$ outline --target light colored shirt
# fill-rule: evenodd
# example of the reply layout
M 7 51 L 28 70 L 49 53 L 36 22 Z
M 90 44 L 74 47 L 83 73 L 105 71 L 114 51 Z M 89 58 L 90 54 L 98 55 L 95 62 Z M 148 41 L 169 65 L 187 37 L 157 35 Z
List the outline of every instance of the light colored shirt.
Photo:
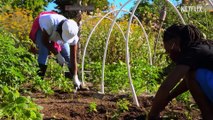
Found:
M 63 16 L 58 14 L 48 14 L 40 16 L 39 20 L 39 24 L 42 31 L 45 29 L 49 36 L 50 36 L 49 40 L 54 41 L 62 40 L 61 36 L 59 34 L 56 30 L 57 30 L 57 26 L 61 21 L 67 19 Z
M 57 30 L 57 26 L 61 21 L 67 19 L 63 16 L 58 14 L 46 14 L 41 16 L 40 16 L 39 20 L 39 24 L 42 31 L 45 29 L 49 36 L 50 36 L 49 39 L 50 40 L 56 42 L 58 42 L 60 39 L 61 43 L 63 41 L 60 35 L 56 30 Z M 75 36 L 74 40 L 71 44 L 70 42 L 70 45 L 76 45 L 79 39 L 78 36 Z

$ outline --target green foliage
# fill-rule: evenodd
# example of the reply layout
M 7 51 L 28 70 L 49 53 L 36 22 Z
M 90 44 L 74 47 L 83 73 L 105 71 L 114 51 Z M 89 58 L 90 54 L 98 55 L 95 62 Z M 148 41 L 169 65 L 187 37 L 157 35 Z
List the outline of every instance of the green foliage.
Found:
M 35 120 L 42 119 L 42 117 L 40 113 L 39 114 L 40 107 L 33 103 L 31 99 L 28 97 L 21 96 L 19 92 L 18 91 L 27 88 L 22 88 L 26 83 L 32 85 L 32 88 L 36 88 L 41 90 L 48 94 L 49 94 L 53 92 L 50 86 L 47 81 L 41 80 L 39 76 L 37 76 L 37 67 L 35 56 L 29 53 L 26 48 L 22 46 L 18 40 L 11 34 L 6 32 L 1 29 L 0 30 L 0 45 L 2 46 L 0 50 L 0 66 L 1 64 L 0 73 L 0 118 L 4 118 L 13 119 L 23 118 L 23 120 L 28 119 Z
M 29 53 L 28 52 L 25 48 L 20 46 L 18 41 L 15 42 L 13 35 L 2 31 L 0 31 L 0 47 L 1 45 L 0 54 L 0 66 L 1 64 L 0 73 L 0 80 L 1 78 L 0 84 L 2 84 L 12 86 L 17 88 L 18 86 L 22 84 L 28 80 L 33 80 L 38 79 L 35 77 L 37 73 L 36 74 L 37 68 L 34 66 L 37 66 L 36 61 L 33 55 Z
M 48 94 L 54 93 L 53 92 L 48 81 L 41 80 L 41 79 L 37 74 L 38 68 L 35 66 L 38 66 L 34 55 L 30 54 L 25 47 L 22 46 L 19 41 L 15 41 L 17 40 L 13 35 L 3 31 L 4 30 L 0 30 L 0 45 L 2 46 L 0 50 L 0 66 L 1 64 L 0 73 L 0 84 L 10 86 L 19 89 L 21 88 L 23 84 L 27 83 L 31 83 L 33 86 L 33 88 L 36 88 L 41 90 Z
M 51 79 L 50 83 L 52 87 L 55 87 L 61 90 L 61 91 L 68 92 L 72 92 L 74 87 L 73 85 L 72 78 L 65 78 L 65 72 L 68 71 L 70 71 L 64 67 L 66 66 L 62 67 L 58 64 L 57 64 L 55 60 L 51 59 L 49 60 L 49 64 L 46 74 L 46 78 L 47 78 Z
M 113 120 L 118 120 L 120 115 L 122 115 L 120 114 L 129 110 L 129 106 L 131 105 L 129 101 L 127 99 L 123 98 L 124 99 L 121 99 L 118 101 L 116 103 L 117 110 L 115 111 L 114 112 L 111 118 Z
M 55 92 L 53 91 L 51 86 L 52 86 L 50 82 L 48 81 L 47 81 L 40 79 L 40 77 L 36 76 L 39 78 L 37 79 L 34 81 L 32 81 L 33 87 L 34 88 L 38 90 L 40 90 L 46 94 L 52 94 Z
M 138 94 L 143 93 L 141 92 L 146 92 L 150 93 L 154 92 L 158 89 L 159 83 L 157 80 L 159 77 L 159 73 L 161 69 L 157 67 L 153 66 L 147 64 L 141 60 L 134 60 L 132 63 L 131 69 L 133 82 L 137 93 Z M 129 80 L 128 79 L 127 73 L 126 64 L 121 61 L 119 63 L 107 64 L 105 68 L 105 83 L 106 91 L 108 92 L 117 93 L 130 92 Z M 86 76 L 86 81 L 91 82 L 98 86 L 99 83 L 100 85 L 101 77 L 101 70 L 102 64 L 99 62 L 91 62 L 85 66 L 86 71 L 92 71 L 90 72 L 92 73 L 84 75 Z
M 213 14 L 207 11 L 205 12 L 194 12 L 193 11 L 184 13 L 183 12 L 184 18 L 185 19 L 187 23 L 192 24 L 196 26 L 206 35 L 207 39 L 209 39 L 213 40 L 213 25 L 212 21 L 213 17 Z
M 157 5 L 153 2 L 148 1 L 150 0 L 142 0 L 137 9 L 136 10 L 135 15 L 145 24 L 151 26 L 155 23 L 156 24 L 158 24 L 159 23 L 158 18 L 159 18 L 158 16 L 158 12 L 160 8 L 159 6 L 163 6 L 160 4 L 158 4 L 158 7 L 154 5 Z M 157 0 L 155 0 L 156 3 Z M 130 9 L 133 10 L 133 9 L 134 8 Z
M 108 4 L 110 3 L 106 0 L 97 0 L 99 1 L 95 0 L 83 0 L 83 5 L 93 5 L 95 8 L 95 10 L 99 10 L 98 9 L 103 11 L 108 9 Z
M 91 112 L 89 113 L 93 112 L 97 112 L 97 104 L 95 102 L 91 102 L 89 105 L 88 112 Z
M 158 54 L 158 61 L 156 66 L 149 65 L 149 60 L 148 56 L 149 56 L 147 44 L 144 38 L 144 35 L 141 30 L 140 26 L 134 21 L 131 26 L 129 43 L 130 53 L 131 70 L 133 82 L 135 87 L 138 94 L 145 92 L 151 93 L 156 91 L 159 85 L 159 79 L 160 75 L 159 73 L 164 66 L 167 66 L 167 62 L 166 57 L 163 52 L 165 51 L 161 47 Z M 130 92 L 130 88 L 127 73 L 127 67 L 125 62 L 126 58 L 125 47 L 125 42 L 119 29 L 115 26 L 112 32 L 109 43 L 105 69 L 105 83 L 106 91 L 116 93 L 125 92 Z M 101 78 L 102 66 L 102 62 L 106 41 L 107 36 L 109 31 L 110 24 L 111 22 L 107 20 L 103 20 L 94 33 L 91 38 L 87 49 L 85 61 L 85 70 L 89 72 L 84 73 L 86 77 L 85 80 L 91 82 L 97 86 L 100 84 Z M 97 23 L 97 19 L 93 19 L 87 23 L 82 27 L 81 47 L 85 49 L 85 44 L 92 27 Z M 121 27 L 125 32 L 127 24 L 127 19 L 117 22 Z M 150 34 L 150 43 L 152 46 L 156 33 L 152 33 L 154 34 Z
M 14 38 L 17 38 L 16 41 L 19 41 L 21 45 L 29 48 L 32 44 L 32 40 L 30 40 L 28 36 L 29 36 L 30 31 L 33 20 L 33 16 L 32 18 L 31 13 L 33 12 L 25 9 L 19 8 L 15 8 L 8 12 L 0 12 L 0 18 L 1 28 L 13 34 Z
M 13 9 L 18 8 L 25 9 L 30 11 L 34 11 L 30 14 L 34 17 L 36 17 L 40 12 L 45 10 L 45 7 L 49 4 L 47 3 L 54 1 L 52 0 L 2 0 L 4 1 L 0 1 L 0 7 L 1 5 L 0 12 L 14 12 Z
M 156 40 L 160 25 L 160 21 L 159 18 L 161 9 L 165 6 L 166 6 L 167 12 L 166 19 L 164 22 L 162 29 L 161 36 L 162 36 L 164 30 L 168 27 L 175 23 L 182 23 L 180 19 L 175 11 L 172 6 L 165 1 L 159 0 L 148 1 L 150 0 L 142 0 L 137 9 L 135 13 L 135 14 L 141 21 L 145 27 L 147 34 L 148 32 L 149 38 L 150 39 L 154 38 L 152 39 Z M 178 9 L 181 13 L 184 19 L 187 24 L 193 24 L 196 26 L 206 35 L 207 39 L 213 39 L 213 32 L 212 34 L 213 28 L 213 24 L 211 20 L 213 19 L 213 15 L 209 11 L 199 12 L 192 11 L 188 12 L 183 12 L 182 13 L 181 8 L 183 4 L 181 4 L 177 6 Z M 154 65 L 158 65 L 159 60 L 161 60 L 160 56 L 162 56 L 162 47 L 162 37 L 160 37 L 158 46 L 157 47 L 157 64 Z M 130 16 L 128 15 L 124 15 L 123 19 L 122 17 L 121 19 L 125 20 L 126 19 Z M 151 44 L 151 48 L 153 49 L 153 44 Z M 195 5 L 199 5 L 197 4 L 192 4 Z
M 73 12 L 67 11 L 65 9 L 65 5 L 74 5 L 78 4 L 78 0 L 55 0 L 54 2 L 57 6 L 56 8 L 60 10 L 60 12 L 58 13 L 62 14 L 68 18 L 75 18 L 78 12 L 79 11 L 71 11 Z M 108 1 L 106 0 L 82 0 L 82 5 L 86 6 L 89 5 L 93 5 L 95 9 L 94 11 L 99 9 L 102 10 L 107 10 L 108 8 Z
M 38 112 L 43 108 L 33 103 L 30 97 L 25 97 L 20 95 L 20 93 L 16 90 L 10 87 L 0 85 L 0 119 L 12 119 L 27 120 L 25 119 L 32 120 L 40 120 L 42 119 L 42 115 Z
M 116 105 L 118 109 L 120 112 L 124 112 L 129 110 L 129 106 L 131 105 L 129 101 L 125 99 L 120 99 L 117 103 L 116 101 Z
M 177 99 L 176 97 L 177 101 L 186 102 L 186 103 L 190 101 L 190 96 L 191 98 L 190 92 L 186 92 L 182 94 L 178 96 L 177 95 Z
M 36 75 L 37 67 L 35 56 L 28 53 L 26 47 L 32 44 L 29 40 L 28 35 L 32 21 L 32 14 L 35 16 L 41 11 L 48 1 L 44 0 L 35 1 L 25 0 L 26 1 L 18 0 L 4 0 L 0 2 L 0 16 L 1 28 L 12 33 L 10 34 L 4 32 L 0 32 L 0 43 L 1 47 L 0 54 L 0 84 L 11 86 L 18 89 L 25 83 L 30 83 L 35 88 L 49 94 L 53 93 L 52 88 L 56 88 L 62 91 L 71 92 L 73 87 L 72 80 L 64 77 L 64 72 L 68 70 L 59 66 L 53 59 L 50 59 L 48 69 L 46 75 L 46 80 L 42 80 Z M 143 33 L 138 23 L 134 19 L 131 26 L 129 43 L 131 72 L 133 82 L 137 94 L 144 92 L 155 93 L 164 77 L 168 72 L 167 68 L 162 74 L 162 68 L 169 65 L 167 57 L 164 53 L 164 49 L 162 43 L 162 38 L 159 39 L 160 43 L 157 50 L 157 59 L 154 67 L 149 64 L 149 58 L 148 47 Z M 125 43 L 125 40 L 117 27 L 115 26 L 111 35 L 108 48 L 105 70 L 105 83 L 106 91 L 112 93 L 126 93 L 130 92 L 129 86 L 129 82 L 127 74 Z M 85 80 L 92 83 L 98 88 L 101 80 L 102 61 L 105 48 L 106 38 L 108 34 L 111 21 L 103 20 L 92 36 L 87 51 L 85 65 L 86 75 Z M 151 2 L 147 0 L 143 0 L 136 11 L 136 15 L 142 22 L 148 35 L 152 54 L 154 43 L 158 34 L 159 20 L 158 21 L 159 12 L 165 2 L 158 0 Z M 207 12 L 199 13 L 192 13 L 183 13 L 185 19 L 187 23 L 192 23 L 199 27 L 207 36 L 207 38 L 213 39 L 212 29 L 213 23 L 212 21 L 212 14 Z M 89 34 L 99 19 L 93 19 L 82 26 L 81 39 L 81 52 L 82 52 Z M 180 23 L 180 21 L 173 9 L 167 3 L 167 17 L 163 27 L 162 34 L 164 29 L 174 23 Z M 95 9 L 106 10 L 108 4 L 107 0 L 83 0 L 83 5 L 95 4 Z M 123 31 L 126 32 L 129 16 L 127 15 L 117 21 Z M 58 7 L 65 16 L 69 16 L 68 12 L 64 12 L 63 6 L 67 4 L 66 0 L 56 0 Z M 183 94 L 176 99 L 184 101 L 188 99 L 188 94 Z M 84 14 L 83 18 L 84 20 L 92 16 Z M 96 108 L 96 104 L 90 103 L 92 109 Z M 104 13 L 97 10 L 98 14 L 95 16 L 103 15 Z M 76 1 L 67 1 L 71 4 L 77 3 Z M 114 15 L 108 16 L 113 19 Z M 121 102 L 121 106 L 125 106 Z
M 90 40 L 87 50 L 86 60 L 90 62 L 95 61 L 102 61 L 105 48 L 106 44 L 106 40 L 109 30 L 111 23 L 109 20 L 103 20 L 96 30 L 95 31 Z M 131 26 L 129 43 L 131 59 L 139 59 L 146 60 L 147 64 L 149 62 L 148 55 L 149 55 L 148 50 L 148 48 L 146 40 L 144 39 L 144 35 L 139 25 L 134 21 L 134 24 Z M 115 26 L 112 32 L 109 43 L 108 48 L 107 54 L 107 58 L 106 62 L 109 63 L 117 62 L 120 60 L 124 62 L 126 53 L 125 52 L 125 40 L 122 35 L 119 29 Z M 84 47 L 87 39 L 92 27 L 97 23 L 97 19 L 93 19 L 93 21 L 86 23 L 82 28 L 82 32 L 81 43 L 83 49 Z M 118 22 L 118 23 L 121 27 L 122 31 L 126 31 L 127 21 L 120 21 L 122 22 Z M 151 44 L 152 43 L 154 37 L 153 37 L 149 39 Z M 155 34 L 156 33 L 151 34 L 154 36 Z

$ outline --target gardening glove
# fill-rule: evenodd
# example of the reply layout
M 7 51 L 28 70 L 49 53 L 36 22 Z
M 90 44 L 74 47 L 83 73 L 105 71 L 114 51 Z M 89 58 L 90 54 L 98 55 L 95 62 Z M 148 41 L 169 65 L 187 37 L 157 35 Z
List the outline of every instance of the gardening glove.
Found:
M 76 93 L 79 88 L 80 90 L 81 83 L 79 79 L 78 80 L 78 75 L 74 75 L 73 77 L 74 87 Z
M 65 59 L 63 57 L 59 52 L 56 56 L 58 63 L 62 66 L 66 63 Z
M 83 91 L 87 91 L 90 89 L 88 87 L 83 85 L 81 81 L 79 80 L 77 75 L 75 75 L 73 76 L 74 82 L 75 91 L 74 91 L 76 94 L 77 90 Z
M 78 80 L 78 75 L 74 75 L 73 77 L 74 83 L 77 87 L 80 87 L 81 83 L 79 79 Z

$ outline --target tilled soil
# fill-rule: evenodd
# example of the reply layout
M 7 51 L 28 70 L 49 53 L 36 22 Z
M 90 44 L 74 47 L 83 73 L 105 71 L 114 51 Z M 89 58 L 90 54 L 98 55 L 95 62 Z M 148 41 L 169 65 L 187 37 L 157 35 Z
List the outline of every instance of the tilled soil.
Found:
M 150 109 L 153 98 L 152 96 L 144 95 L 139 96 L 138 99 L 141 107 L 137 107 L 133 104 L 129 106 L 129 110 L 125 112 L 119 112 L 115 103 L 124 97 L 132 103 L 132 98 L 128 95 L 117 95 L 107 94 L 103 95 L 93 91 L 80 91 L 76 93 L 69 93 L 57 91 L 52 95 L 46 96 L 39 92 L 34 93 L 30 96 L 35 99 L 36 103 L 43 107 L 42 113 L 44 114 L 44 120 L 111 120 L 111 119 L 115 120 L 119 119 L 120 120 L 145 120 L 147 114 Z M 166 108 L 162 114 L 163 119 L 168 120 L 172 119 L 175 120 L 184 120 L 191 119 L 196 120 L 200 119 L 200 111 L 195 107 L 193 107 L 193 103 L 187 106 L 184 104 L 176 101 L 172 101 Z M 97 111 L 91 112 L 88 111 L 90 103 L 96 103 L 97 107 Z

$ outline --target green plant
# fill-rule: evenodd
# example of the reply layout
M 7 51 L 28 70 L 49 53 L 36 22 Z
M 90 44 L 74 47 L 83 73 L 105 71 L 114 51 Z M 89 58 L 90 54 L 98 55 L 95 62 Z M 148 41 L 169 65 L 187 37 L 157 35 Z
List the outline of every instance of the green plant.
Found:
M 120 99 L 120 100 L 116 102 L 117 110 L 113 112 L 113 114 L 111 118 L 112 120 L 116 120 L 119 119 L 120 114 L 129 110 L 129 106 L 131 105 L 129 101 L 124 98 L 122 99 Z
M 0 84 L 9 86 L 13 87 L 17 89 L 21 89 L 22 85 L 26 83 L 28 83 L 32 84 L 34 88 L 40 89 L 46 93 L 51 94 L 52 92 L 50 85 L 49 83 L 48 85 L 48 81 L 44 81 L 38 76 L 37 75 L 38 68 L 35 66 L 38 66 L 34 55 L 30 54 L 25 47 L 23 47 L 17 39 L 11 34 L 0 29 L 0 47 L 1 45 L 0 54 L 0 66 L 1 64 L 0 73 L 0 80 L 1 78 Z
M 156 80 L 160 77 L 159 71 L 160 73 L 161 69 L 161 68 L 154 66 L 152 66 L 146 63 L 142 60 L 133 60 L 131 66 L 131 72 L 133 81 L 137 94 L 139 94 L 143 92 L 152 93 L 156 91 L 158 87 L 160 82 Z M 119 61 L 118 63 L 108 64 L 106 64 L 105 69 L 105 80 L 106 92 L 116 93 L 125 92 L 130 92 L 129 82 L 127 74 L 126 63 Z M 100 85 L 101 77 L 101 70 L 102 64 L 99 62 L 91 62 L 90 64 L 86 64 L 85 69 L 85 70 L 90 71 L 92 71 L 90 73 L 85 75 L 86 76 L 85 80 L 89 82 L 91 82 L 96 86 Z
M 97 104 L 95 102 L 91 102 L 89 105 L 88 112 L 97 112 Z
M 58 64 L 56 62 L 54 59 L 50 59 L 49 61 L 48 68 L 46 74 L 46 78 L 50 79 L 50 83 L 52 87 L 55 87 L 61 90 L 61 91 L 68 92 L 72 92 L 74 87 L 73 84 L 73 79 L 71 78 L 66 78 L 65 76 L 65 72 L 70 70 L 66 69 L 68 67 L 66 66 L 62 67 Z
M 38 76 L 34 77 L 36 78 L 36 77 L 38 78 L 34 81 L 32 81 L 33 87 L 34 88 L 38 90 L 40 90 L 44 92 L 46 94 L 53 94 L 54 92 L 51 87 L 51 83 L 49 81 L 43 80 Z
M 177 101 L 186 102 L 184 103 L 189 103 L 190 101 L 190 96 L 191 98 L 190 91 L 189 93 L 188 91 L 176 97 Z
M 120 99 L 117 103 L 116 101 L 116 105 L 117 107 L 119 112 L 124 112 L 129 110 L 129 106 L 131 105 L 129 101 L 125 99 Z
M 28 81 L 29 80 L 35 80 L 34 77 L 37 76 L 37 72 L 36 74 L 37 68 L 34 66 L 37 66 L 35 58 L 36 57 L 29 53 L 28 52 L 28 51 L 18 43 L 20 42 L 15 40 L 17 39 L 14 39 L 13 35 L 3 31 L 3 30 L 0 29 L 0 47 L 1 45 L 0 54 L 0 66 L 1 64 L 0 73 L 0 80 L 1 78 L 0 84 L 2 84 L 12 86 L 17 88 L 22 84 Z
M 42 119 L 42 115 L 38 112 L 43 108 L 39 106 L 32 102 L 32 99 L 29 97 L 21 96 L 19 92 L 13 88 L 5 86 L 0 85 L 0 119 L 4 119 L 2 118 L 8 119 L 12 119 L 27 120 L 25 119 L 32 120 L 40 120 Z

